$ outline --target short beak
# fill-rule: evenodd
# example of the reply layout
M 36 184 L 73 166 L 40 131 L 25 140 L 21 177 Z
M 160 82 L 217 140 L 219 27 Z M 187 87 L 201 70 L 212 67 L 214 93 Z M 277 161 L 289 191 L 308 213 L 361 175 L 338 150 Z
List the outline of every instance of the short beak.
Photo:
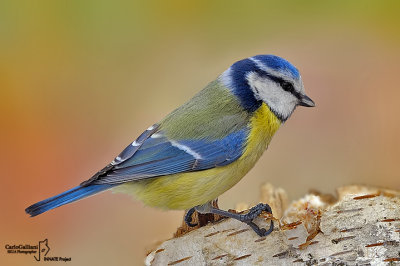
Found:
M 315 105 L 314 101 L 306 95 L 304 95 L 306 94 L 302 95 L 299 103 L 300 106 L 310 107 L 314 107 Z

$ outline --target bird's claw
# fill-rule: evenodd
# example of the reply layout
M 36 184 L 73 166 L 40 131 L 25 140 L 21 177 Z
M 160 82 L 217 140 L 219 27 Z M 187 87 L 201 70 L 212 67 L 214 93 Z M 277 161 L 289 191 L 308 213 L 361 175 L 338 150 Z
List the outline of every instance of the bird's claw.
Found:
M 185 216 L 184 220 L 186 224 L 190 227 L 194 227 L 198 225 L 197 223 L 192 223 L 192 215 L 194 214 L 195 210 L 195 208 L 190 208 L 192 209 L 189 209 Z
M 257 217 L 264 211 L 268 213 L 272 214 L 272 210 L 270 206 L 267 204 L 260 203 L 250 209 L 249 212 L 243 215 L 241 215 L 242 222 L 246 222 L 254 220 Z
M 253 220 L 257 217 L 264 211 L 268 213 L 272 213 L 271 207 L 267 204 L 265 204 L 261 203 L 251 208 L 247 214 L 241 215 L 240 220 L 245 223 L 249 225 L 260 237 L 264 237 L 268 235 L 272 232 L 274 228 L 274 224 L 272 220 L 271 221 L 270 227 L 267 231 L 265 228 L 261 228 L 254 223 Z

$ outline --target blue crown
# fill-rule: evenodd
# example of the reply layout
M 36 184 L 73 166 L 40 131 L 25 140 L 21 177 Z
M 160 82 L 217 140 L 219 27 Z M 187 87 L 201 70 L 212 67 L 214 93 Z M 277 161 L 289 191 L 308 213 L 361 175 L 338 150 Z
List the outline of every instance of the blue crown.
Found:
M 264 65 L 267 67 L 280 72 L 285 72 L 291 75 L 293 79 L 298 79 L 300 76 L 299 72 L 296 67 L 294 67 L 291 63 L 284 59 L 280 57 L 273 55 L 258 55 L 253 57 L 253 59 L 255 59 L 259 61 Z

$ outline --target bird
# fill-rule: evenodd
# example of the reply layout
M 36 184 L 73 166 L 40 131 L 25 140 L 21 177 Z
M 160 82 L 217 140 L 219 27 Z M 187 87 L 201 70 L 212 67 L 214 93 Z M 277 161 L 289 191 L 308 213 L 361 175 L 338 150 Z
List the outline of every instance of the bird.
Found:
M 189 226 L 193 226 L 192 217 L 193 212 L 217 214 L 238 220 L 247 224 L 260 236 L 265 236 L 273 232 L 273 221 L 268 230 L 255 224 L 254 219 L 263 212 L 272 213 L 270 206 L 265 203 L 258 204 L 244 214 L 231 213 L 213 206 L 211 202 L 241 180 L 253 167 L 267 148 L 274 134 L 290 117 L 297 106 L 314 107 L 315 103 L 305 93 L 303 82 L 298 69 L 288 61 L 278 56 L 266 54 L 250 57 L 237 61 L 188 101 L 170 113 L 165 118 L 149 127 L 106 166 L 90 178 L 77 186 L 60 194 L 29 206 L 25 211 L 32 217 L 61 206 L 107 190 L 130 194 L 148 206 L 164 209 L 188 210 L 184 220 Z

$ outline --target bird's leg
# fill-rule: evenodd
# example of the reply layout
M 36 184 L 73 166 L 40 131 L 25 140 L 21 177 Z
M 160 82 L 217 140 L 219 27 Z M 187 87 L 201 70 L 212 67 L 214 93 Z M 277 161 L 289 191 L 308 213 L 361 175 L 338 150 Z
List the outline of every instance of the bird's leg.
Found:
M 190 227 L 194 227 L 197 226 L 201 227 L 209 223 L 210 222 L 215 222 L 221 219 L 222 219 L 222 217 L 218 215 L 216 215 L 210 212 L 206 212 L 202 213 L 198 212 L 197 213 L 196 215 L 192 215 L 195 213 L 196 209 L 194 207 L 186 211 L 184 218 L 185 223 Z M 218 199 L 215 199 L 209 203 L 211 206 L 218 209 Z
M 274 227 L 273 221 L 271 219 L 271 224 L 268 230 L 263 228 L 259 228 L 253 221 L 254 219 L 264 211 L 268 213 L 272 213 L 271 207 L 267 204 L 261 203 L 251 208 L 247 214 L 241 214 L 233 213 L 219 209 L 214 207 L 209 203 L 197 206 L 189 210 L 185 218 L 185 222 L 191 227 L 191 216 L 195 210 L 200 213 L 210 213 L 232 218 L 245 223 L 249 225 L 258 235 L 262 237 L 269 235 L 273 231 Z

